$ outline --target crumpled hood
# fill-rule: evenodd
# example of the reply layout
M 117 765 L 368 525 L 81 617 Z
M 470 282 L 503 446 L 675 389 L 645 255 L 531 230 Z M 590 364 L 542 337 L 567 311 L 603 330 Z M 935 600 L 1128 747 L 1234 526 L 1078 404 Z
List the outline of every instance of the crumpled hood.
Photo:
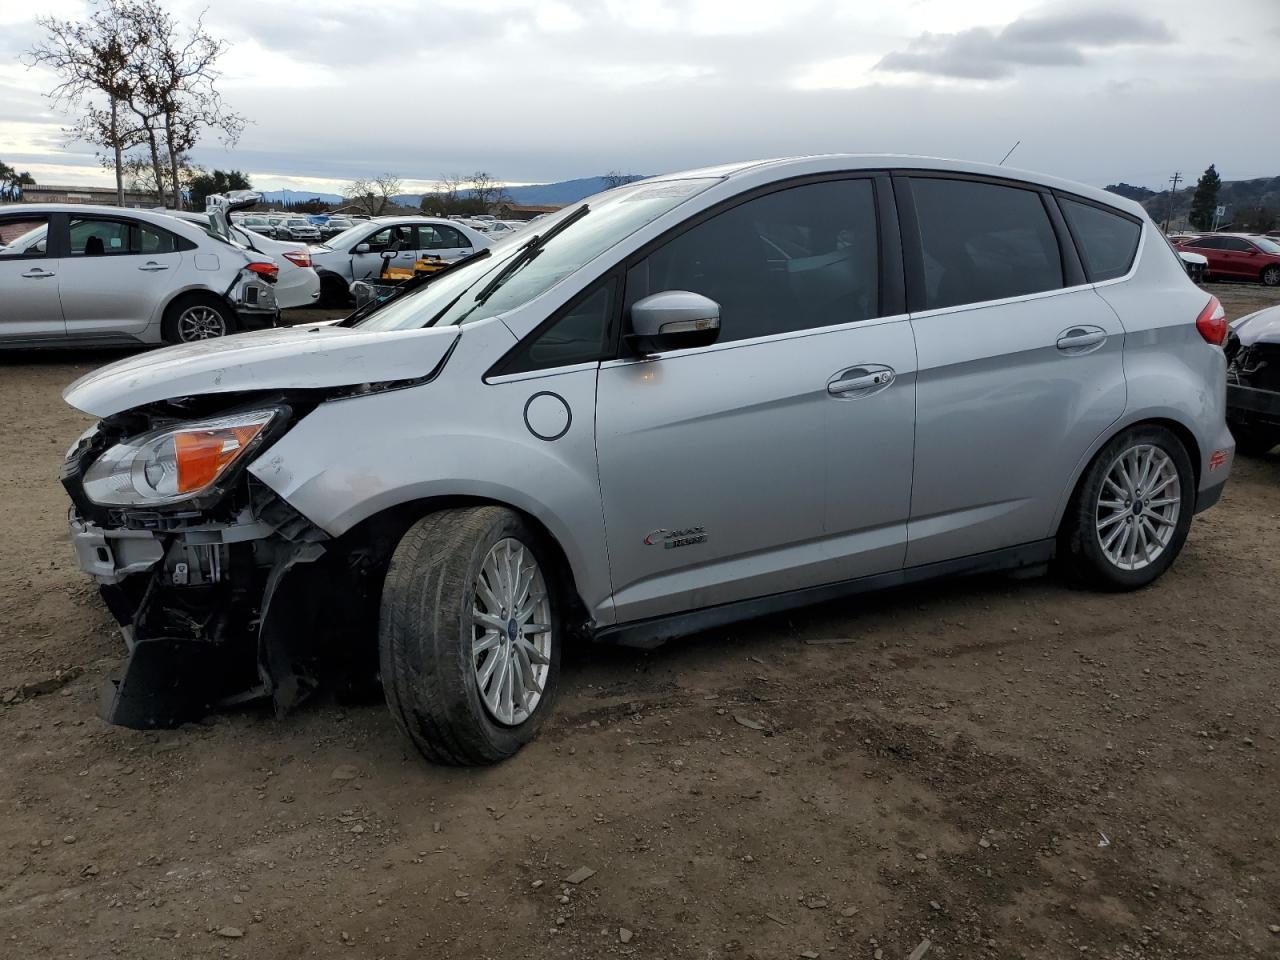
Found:
M 1280 305 L 1258 311 L 1241 318 L 1231 324 L 1231 330 L 1239 339 L 1243 346 L 1249 346 L 1259 341 L 1280 344 Z
M 418 378 L 433 372 L 460 333 L 456 326 L 410 330 L 363 332 L 357 329 L 321 324 L 253 332 L 142 353 L 91 372 L 68 386 L 62 394 L 68 404 L 94 416 L 104 417 L 148 403 L 184 396 L 272 389 L 337 387 Z

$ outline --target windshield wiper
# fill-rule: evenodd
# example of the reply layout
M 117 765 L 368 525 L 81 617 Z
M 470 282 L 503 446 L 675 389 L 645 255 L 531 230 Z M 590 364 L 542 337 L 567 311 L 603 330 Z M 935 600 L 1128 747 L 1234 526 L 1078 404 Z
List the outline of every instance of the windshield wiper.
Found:
M 589 205 L 584 203 L 544 233 L 536 234 L 526 242 L 512 260 L 489 281 L 477 294 L 475 298 L 476 304 L 483 304 L 512 275 L 533 259 L 547 243 L 589 212 Z

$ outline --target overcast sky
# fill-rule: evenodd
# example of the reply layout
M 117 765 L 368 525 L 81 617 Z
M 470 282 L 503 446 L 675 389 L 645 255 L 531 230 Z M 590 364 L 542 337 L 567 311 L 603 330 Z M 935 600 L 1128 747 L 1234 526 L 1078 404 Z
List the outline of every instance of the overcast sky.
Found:
M 1067 0 L 899 0 L 895 2 L 808 0 L 311 0 L 301 4 L 239 0 L 170 0 L 180 21 L 207 7 L 206 25 L 233 45 L 221 64 L 220 88 L 229 104 L 252 122 L 230 152 L 211 139 L 193 152 L 200 165 L 247 170 L 257 187 L 334 191 L 353 177 L 391 172 L 416 189 L 442 174 L 483 169 L 508 182 L 545 182 L 618 170 L 651 174 L 732 160 L 826 152 L 914 153 L 995 162 L 1020 138 L 1010 164 L 1100 185 L 1120 180 L 1159 188 L 1176 168 L 1193 177 L 1214 161 L 1225 180 L 1280 175 L 1280 0 Z M 39 38 L 32 11 L 77 18 L 89 7 L 81 0 L 0 1 L 0 158 L 47 183 L 110 183 L 88 147 L 64 144 L 61 117 L 43 97 L 52 76 L 23 66 L 19 56 Z

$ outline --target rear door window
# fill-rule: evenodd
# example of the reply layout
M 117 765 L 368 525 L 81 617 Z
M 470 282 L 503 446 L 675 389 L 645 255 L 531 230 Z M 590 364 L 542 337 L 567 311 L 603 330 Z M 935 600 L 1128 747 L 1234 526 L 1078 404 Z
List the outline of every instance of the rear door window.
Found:
M 911 177 L 911 185 L 918 224 L 923 269 L 924 309 L 935 309 L 1026 295 L 1061 288 L 1064 284 L 1061 254 L 1049 215 L 1038 191 L 999 184 L 957 179 Z
M 1126 274 L 1132 266 L 1142 229 L 1139 223 L 1118 213 L 1105 210 L 1099 207 L 1060 196 L 1059 202 L 1083 261 L 1087 277 L 1092 283 L 1117 278 Z
M 154 254 L 173 253 L 179 248 L 175 236 L 157 227 L 128 220 L 86 217 L 72 217 L 70 221 L 70 251 L 72 256 L 102 256 L 136 254 Z

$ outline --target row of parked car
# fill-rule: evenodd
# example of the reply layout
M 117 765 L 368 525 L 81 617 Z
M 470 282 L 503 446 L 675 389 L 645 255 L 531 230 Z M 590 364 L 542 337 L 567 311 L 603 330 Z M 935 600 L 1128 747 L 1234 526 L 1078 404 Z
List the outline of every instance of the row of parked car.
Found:
M 312 242 L 325 241 L 359 224 L 375 218 L 360 215 L 340 216 L 305 216 L 269 213 L 240 214 L 232 218 L 236 226 L 276 240 L 296 240 Z M 529 221 L 500 220 L 492 216 L 481 215 L 472 218 L 452 217 L 447 218 L 499 240 L 528 226 Z
M 492 245 L 495 238 L 463 222 L 420 216 L 350 220 L 345 228 L 323 241 L 269 236 L 251 229 L 251 215 L 233 222 L 224 213 L 126 210 L 113 207 L 78 205 L 0 205 L 0 294 L 7 306 L 0 314 L 0 346 L 127 345 L 188 342 L 274 325 L 280 309 L 347 303 L 352 282 L 378 278 L 386 262 L 411 268 L 420 256 L 452 261 Z

